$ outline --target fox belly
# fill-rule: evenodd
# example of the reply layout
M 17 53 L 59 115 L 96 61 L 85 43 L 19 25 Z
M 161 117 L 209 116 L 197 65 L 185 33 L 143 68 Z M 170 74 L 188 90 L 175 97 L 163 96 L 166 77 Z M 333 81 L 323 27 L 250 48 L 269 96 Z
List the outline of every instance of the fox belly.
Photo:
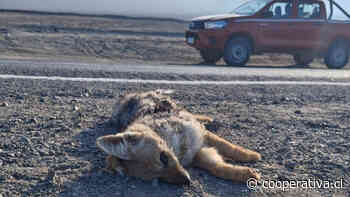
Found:
M 175 116 L 173 115 L 169 117 L 154 118 L 153 116 L 144 117 L 144 118 L 140 120 L 141 123 L 147 125 L 152 130 L 166 142 L 168 147 L 172 150 L 177 157 L 180 162 L 183 166 L 187 166 L 192 163 L 193 159 L 197 153 L 202 147 L 204 142 L 204 138 L 206 131 L 200 123 L 188 113 L 185 112 L 181 113 Z

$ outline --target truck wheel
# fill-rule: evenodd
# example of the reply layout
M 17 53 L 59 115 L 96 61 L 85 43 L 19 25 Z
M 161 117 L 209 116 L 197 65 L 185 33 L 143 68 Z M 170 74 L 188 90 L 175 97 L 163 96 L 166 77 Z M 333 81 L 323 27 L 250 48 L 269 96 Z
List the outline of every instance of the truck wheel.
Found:
M 249 39 L 248 39 L 244 37 L 235 37 L 237 38 L 233 38 L 226 43 L 224 51 L 224 60 L 228 65 L 235 66 L 243 66 L 249 61 L 252 50 L 252 45 Z
M 305 66 L 309 66 L 309 64 L 313 62 L 314 58 L 313 56 L 309 55 L 305 55 L 295 54 L 293 57 L 296 64 L 298 65 Z
M 201 50 L 200 53 L 201 56 L 204 61 L 204 63 L 210 64 L 214 64 L 219 61 L 222 57 L 222 54 L 220 52 L 213 50 Z
M 349 49 L 347 44 L 343 41 L 335 41 L 330 47 L 327 53 L 325 58 L 325 62 L 328 68 L 333 69 L 340 69 L 342 68 L 348 63 L 349 59 Z

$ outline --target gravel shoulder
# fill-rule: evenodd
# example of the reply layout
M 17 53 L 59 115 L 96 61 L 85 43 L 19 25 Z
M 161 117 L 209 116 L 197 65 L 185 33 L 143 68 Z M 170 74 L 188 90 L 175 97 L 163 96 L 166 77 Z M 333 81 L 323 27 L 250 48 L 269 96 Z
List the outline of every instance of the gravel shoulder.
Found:
M 350 148 L 349 89 L 345 87 L 285 86 L 194 86 L 136 84 L 64 82 L 36 80 L 0 80 L 1 101 L 0 128 L 0 159 L 1 170 L 0 175 L 0 191 L 3 196 L 153 196 L 291 196 L 331 196 L 337 192 L 349 195 L 350 171 Z M 129 92 L 152 90 L 157 88 L 172 89 L 177 90 L 172 97 L 180 102 L 185 108 L 194 113 L 207 114 L 215 119 L 214 123 L 207 125 L 208 129 L 232 142 L 257 151 L 263 155 L 263 161 L 255 163 L 239 164 L 257 168 L 262 174 L 264 180 L 298 180 L 317 179 L 334 181 L 343 180 L 344 188 L 337 191 L 332 189 L 319 189 L 312 191 L 285 192 L 260 188 L 258 193 L 251 191 L 243 184 L 238 184 L 216 178 L 203 171 L 196 169 L 189 169 L 194 181 L 192 185 L 183 187 L 161 183 L 157 186 L 137 179 L 106 174 L 100 170 L 104 165 L 104 154 L 96 148 L 95 141 L 98 136 L 116 132 L 107 125 L 111 113 L 111 106 L 116 102 L 120 95 Z

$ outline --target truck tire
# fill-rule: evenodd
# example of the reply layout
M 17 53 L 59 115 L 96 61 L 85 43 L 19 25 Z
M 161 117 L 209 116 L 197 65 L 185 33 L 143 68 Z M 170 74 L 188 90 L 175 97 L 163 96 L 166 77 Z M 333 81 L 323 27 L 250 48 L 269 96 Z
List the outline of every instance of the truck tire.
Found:
M 333 42 L 329 48 L 325 58 L 325 62 L 328 68 L 331 69 L 340 69 L 342 68 L 348 63 L 349 59 L 349 48 L 345 41 L 342 41 L 341 40 Z
M 204 61 L 204 63 L 209 64 L 216 64 L 216 62 L 217 62 L 222 58 L 222 54 L 219 52 L 215 50 L 201 50 L 200 53 L 201 56 Z
M 312 63 L 314 59 L 314 57 L 310 55 L 307 55 L 295 54 L 293 57 L 294 60 L 297 65 L 305 66 L 305 67 Z
M 225 61 L 227 65 L 234 66 L 243 66 L 249 61 L 252 50 L 252 45 L 249 39 L 244 37 L 234 37 L 227 42 L 225 46 L 224 53 L 224 61 Z

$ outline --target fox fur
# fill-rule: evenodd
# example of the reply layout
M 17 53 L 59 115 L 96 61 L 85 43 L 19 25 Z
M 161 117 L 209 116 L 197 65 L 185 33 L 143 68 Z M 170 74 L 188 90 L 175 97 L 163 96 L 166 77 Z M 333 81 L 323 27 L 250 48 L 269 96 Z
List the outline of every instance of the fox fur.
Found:
M 231 143 L 207 130 L 202 123 L 204 121 L 213 121 L 210 117 L 192 114 L 181 107 L 167 95 L 172 93 L 171 91 L 159 90 L 146 92 L 128 94 L 119 99 L 113 110 L 112 116 L 110 121 L 118 133 L 114 135 L 110 135 L 99 137 L 96 142 L 98 147 L 108 155 L 106 159 L 107 164 L 106 170 L 140 178 L 145 180 L 160 179 L 167 182 L 181 184 L 190 183 L 191 179 L 185 168 L 191 165 L 197 167 L 207 170 L 212 174 L 218 177 L 238 182 L 244 182 L 251 178 L 260 179 L 260 175 L 256 170 L 246 167 L 240 166 L 236 166 L 226 162 L 223 158 L 227 158 L 233 161 L 248 162 L 257 161 L 261 159 L 261 155 L 256 152 Z

